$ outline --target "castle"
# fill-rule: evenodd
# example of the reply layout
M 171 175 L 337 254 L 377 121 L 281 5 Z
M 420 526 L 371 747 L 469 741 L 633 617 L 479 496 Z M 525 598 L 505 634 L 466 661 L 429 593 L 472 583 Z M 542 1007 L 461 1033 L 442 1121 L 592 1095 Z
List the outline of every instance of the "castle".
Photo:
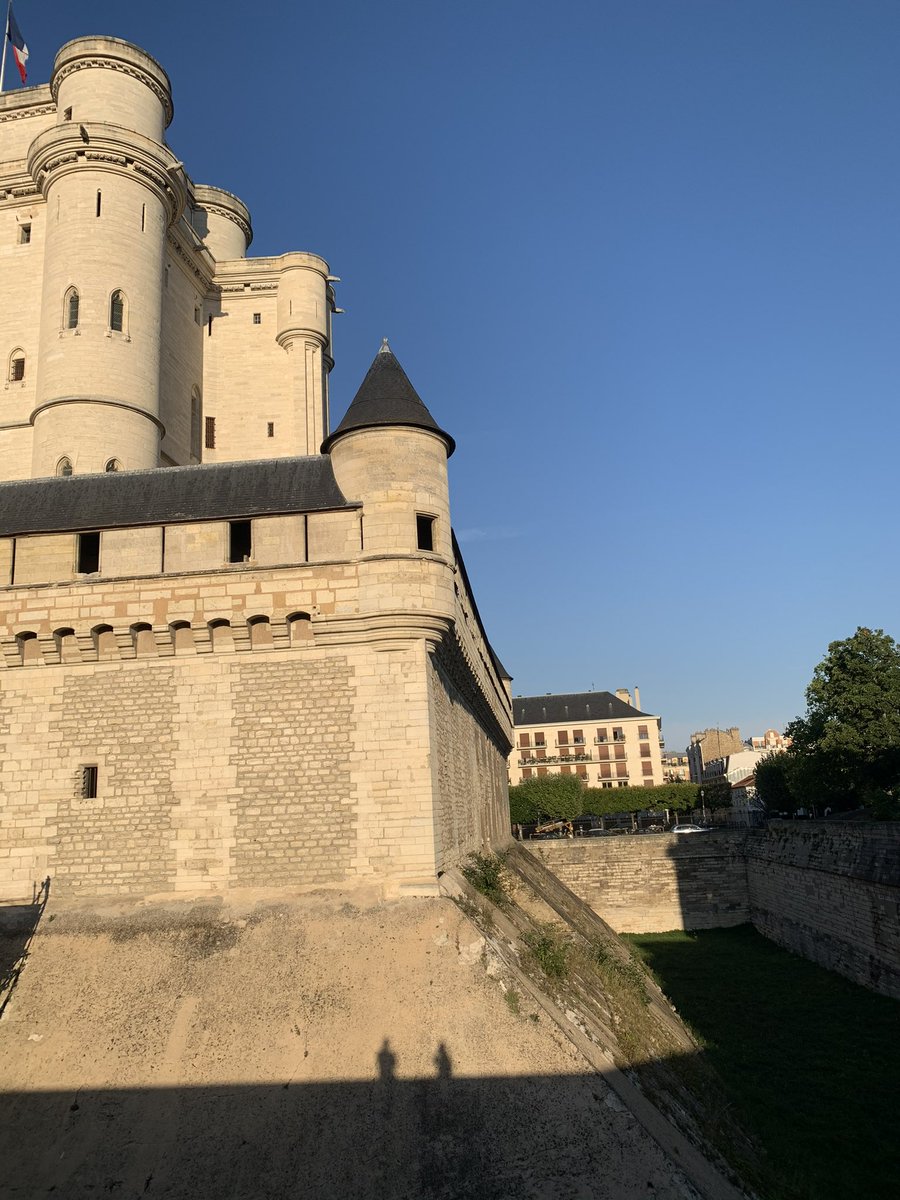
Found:
M 446 462 L 455 445 L 431 415 L 385 342 L 337 429 L 330 429 L 328 385 L 336 281 L 322 257 L 306 252 L 248 259 L 251 225 L 245 204 L 223 189 L 194 183 L 164 141 L 173 110 L 169 78 L 149 54 L 117 38 L 89 37 L 69 42 L 57 54 L 50 83 L 0 95 L 0 334 L 6 366 L 0 439 L 0 737 L 4 764 L 0 802 L 0 898 L 20 895 L 48 873 L 61 895 L 200 893 L 237 887 L 378 884 L 389 894 L 428 894 L 446 865 L 509 837 L 505 759 L 512 743 L 509 680 L 485 636 L 451 527 Z

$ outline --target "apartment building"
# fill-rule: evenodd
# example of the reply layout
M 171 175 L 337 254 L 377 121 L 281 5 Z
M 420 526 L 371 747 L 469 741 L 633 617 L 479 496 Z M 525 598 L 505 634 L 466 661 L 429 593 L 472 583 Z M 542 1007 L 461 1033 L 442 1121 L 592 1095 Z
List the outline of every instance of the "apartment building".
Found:
M 550 774 L 574 775 L 592 787 L 610 788 L 631 785 L 654 786 L 663 782 L 661 718 L 641 711 L 639 692 L 635 687 L 634 705 L 628 689 L 571 694 L 516 697 L 513 701 L 515 744 L 509 760 L 510 785 Z

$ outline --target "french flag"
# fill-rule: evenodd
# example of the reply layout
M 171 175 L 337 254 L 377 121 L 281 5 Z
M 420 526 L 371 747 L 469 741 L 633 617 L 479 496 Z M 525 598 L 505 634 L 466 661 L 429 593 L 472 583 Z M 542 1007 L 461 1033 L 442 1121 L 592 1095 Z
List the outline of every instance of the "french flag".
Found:
M 29 51 L 14 16 L 11 5 L 10 4 L 8 19 L 7 36 L 12 45 L 16 64 L 23 83 L 27 80 L 26 63 L 29 56 Z

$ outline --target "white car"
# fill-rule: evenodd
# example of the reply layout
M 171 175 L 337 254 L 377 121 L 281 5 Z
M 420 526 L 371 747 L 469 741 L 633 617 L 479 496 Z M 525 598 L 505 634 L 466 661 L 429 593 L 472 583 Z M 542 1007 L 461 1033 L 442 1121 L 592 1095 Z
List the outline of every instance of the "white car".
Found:
M 705 833 L 710 832 L 709 828 L 695 824 L 689 823 L 678 824 L 673 827 L 671 831 L 674 834 L 686 834 Z

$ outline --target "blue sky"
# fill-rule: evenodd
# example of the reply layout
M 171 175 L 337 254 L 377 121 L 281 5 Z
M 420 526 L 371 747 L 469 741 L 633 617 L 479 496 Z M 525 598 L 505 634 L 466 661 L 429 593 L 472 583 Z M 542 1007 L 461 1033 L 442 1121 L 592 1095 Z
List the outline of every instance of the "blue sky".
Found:
M 804 689 L 829 643 L 866 624 L 900 635 L 898 616 L 898 287 L 900 7 L 894 0 L 658 0 L 394 2 L 134 4 L 15 0 L 16 17 L 31 51 L 29 82 L 47 81 L 56 48 L 71 37 L 99 31 L 137 42 L 160 59 L 173 80 L 176 114 L 168 139 L 195 179 L 237 192 L 254 214 L 254 255 L 315 249 L 341 278 L 331 405 L 337 422 L 385 334 L 432 413 L 459 442 L 451 467 L 455 523 L 486 627 L 520 694 L 640 686 L 644 708 L 662 716 L 669 747 L 680 748 L 696 727 L 739 724 L 746 737 L 801 713 Z

